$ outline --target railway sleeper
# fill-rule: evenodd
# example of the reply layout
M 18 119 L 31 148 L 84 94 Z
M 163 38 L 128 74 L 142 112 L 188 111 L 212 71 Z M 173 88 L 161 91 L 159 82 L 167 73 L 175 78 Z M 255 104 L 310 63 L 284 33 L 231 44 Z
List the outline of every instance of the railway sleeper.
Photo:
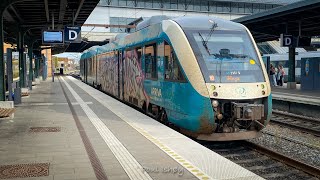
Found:
M 249 163 L 262 162 L 270 161 L 270 158 L 264 157 L 255 157 L 257 158 L 249 159 L 241 160 L 237 161 L 237 164 L 245 164 Z M 273 161 L 272 159 L 271 161 Z
M 264 170 L 268 171 L 268 169 L 277 168 L 283 167 L 285 165 L 279 162 L 274 162 L 273 164 L 267 165 L 260 165 L 248 167 L 245 168 L 251 171 L 258 170 Z M 237 164 L 239 164 L 238 161 Z

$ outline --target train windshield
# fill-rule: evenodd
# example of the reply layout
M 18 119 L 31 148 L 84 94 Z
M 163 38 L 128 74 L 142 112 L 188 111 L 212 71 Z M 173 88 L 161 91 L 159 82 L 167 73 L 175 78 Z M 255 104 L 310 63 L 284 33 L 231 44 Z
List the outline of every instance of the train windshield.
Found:
M 252 42 L 247 32 L 241 31 L 227 31 L 217 30 L 213 31 L 207 30 L 205 31 L 191 31 L 186 33 L 200 66 L 206 82 L 211 83 L 242 83 L 263 82 L 265 81 L 260 61 L 259 62 L 258 55 L 255 50 Z

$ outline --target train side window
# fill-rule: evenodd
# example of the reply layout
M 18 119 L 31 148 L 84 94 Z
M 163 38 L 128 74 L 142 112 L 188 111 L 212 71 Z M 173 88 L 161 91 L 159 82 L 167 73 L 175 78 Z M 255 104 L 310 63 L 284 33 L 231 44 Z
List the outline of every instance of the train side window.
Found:
M 140 47 L 136 48 L 135 49 L 135 50 L 137 54 L 138 58 L 137 56 L 139 64 L 141 64 L 142 50 L 142 48 Z
M 172 47 L 166 42 L 164 44 L 164 52 L 165 70 L 165 78 L 166 80 L 179 81 L 185 81 L 184 75 L 183 75 L 176 56 Z
M 296 68 L 301 68 L 301 60 L 296 60 Z
M 145 60 L 145 74 L 146 78 L 151 79 L 157 79 L 157 67 L 156 44 L 152 44 L 152 45 L 145 46 L 145 52 L 144 50 Z

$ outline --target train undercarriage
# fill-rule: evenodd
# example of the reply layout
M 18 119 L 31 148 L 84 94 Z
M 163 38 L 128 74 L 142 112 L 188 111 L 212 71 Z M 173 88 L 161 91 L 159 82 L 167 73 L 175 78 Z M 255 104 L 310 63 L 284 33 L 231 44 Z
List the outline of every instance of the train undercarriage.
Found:
M 165 109 L 162 107 L 153 104 L 149 104 L 148 109 L 144 104 L 143 108 L 144 112 L 158 121 L 165 124 L 186 135 L 196 139 L 210 141 L 223 141 L 238 140 L 249 139 L 254 138 L 260 135 L 259 131 L 265 127 L 264 123 L 266 119 L 265 108 L 265 104 L 263 104 L 263 100 L 254 100 L 256 101 L 241 102 L 221 101 L 217 106 L 215 101 L 212 101 L 213 106 L 215 113 L 215 122 L 212 129 L 211 133 L 199 133 L 184 129 L 176 126 L 168 121 Z

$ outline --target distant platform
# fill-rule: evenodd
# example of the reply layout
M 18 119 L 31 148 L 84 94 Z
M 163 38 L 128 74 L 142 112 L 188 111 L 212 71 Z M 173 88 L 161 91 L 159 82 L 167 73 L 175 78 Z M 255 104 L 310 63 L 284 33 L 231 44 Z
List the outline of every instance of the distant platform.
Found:
M 286 84 L 283 85 L 285 86 L 279 87 L 281 86 L 276 87 L 272 87 L 272 96 L 274 100 L 278 100 L 291 102 L 305 104 L 311 105 L 320 106 L 320 91 L 313 91 L 301 90 L 300 88 L 300 84 L 297 85 L 297 89 L 290 89 L 286 88 Z

